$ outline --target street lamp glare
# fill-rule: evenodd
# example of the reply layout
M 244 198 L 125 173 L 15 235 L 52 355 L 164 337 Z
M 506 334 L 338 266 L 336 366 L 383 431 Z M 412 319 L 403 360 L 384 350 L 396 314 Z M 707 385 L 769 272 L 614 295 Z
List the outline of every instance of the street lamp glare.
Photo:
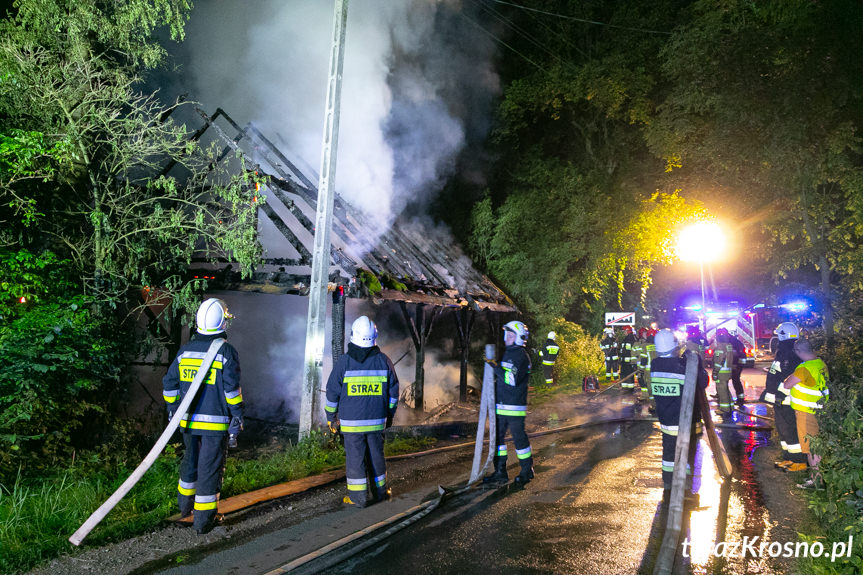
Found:
M 683 229 L 680 233 L 677 244 L 677 256 L 684 261 L 707 263 L 720 259 L 725 251 L 725 236 L 722 229 L 715 221 L 699 221 Z

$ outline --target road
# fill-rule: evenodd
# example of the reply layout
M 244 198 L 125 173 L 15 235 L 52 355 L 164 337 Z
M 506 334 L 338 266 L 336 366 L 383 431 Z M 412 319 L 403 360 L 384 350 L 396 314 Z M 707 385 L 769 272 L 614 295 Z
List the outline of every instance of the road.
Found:
M 444 503 L 435 513 L 367 550 L 327 571 L 333 573 L 463 573 L 467 572 L 625 574 L 651 572 L 667 519 L 658 464 L 661 458 L 661 436 L 653 422 L 634 422 L 577 430 L 533 439 L 536 479 L 525 488 L 475 489 Z M 266 533 L 249 541 L 207 555 L 196 563 L 158 571 L 173 574 L 210 573 L 264 573 L 353 532 L 436 496 L 436 485 L 464 482 L 470 466 L 470 451 L 426 464 L 416 477 L 408 468 L 395 470 L 396 501 L 358 510 L 333 506 L 302 522 Z M 771 520 L 752 467 L 752 452 L 768 442 L 768 434 L 723 430 L 724 439 L 735 466 L 736 481 L 722 484 L 705 441 L 699 442 L 695 471 L 695 487 L 701 496 L 698 506 L 687 509 L 686 535 L 691 543 L 691 557 L 680 562 L 679 572 L 746 573 L 752 561 L 739 559 L 721 560 L 710 555 L 716 540 L 740 540 L 744 536 L 770 539 Z M 626 396 L 610 394 L 600 399 L 605 417 L 629 409 Z M 754 399 L 763 383 L 763 370 L 747 370 L 747 396 Z M 759 573 L 782 573 L 782 566 L 763 561 Z M 321 564 L 311 563 L 299 572 L 318 572 Z M 512 461 L 511 477 L 518 469 Z

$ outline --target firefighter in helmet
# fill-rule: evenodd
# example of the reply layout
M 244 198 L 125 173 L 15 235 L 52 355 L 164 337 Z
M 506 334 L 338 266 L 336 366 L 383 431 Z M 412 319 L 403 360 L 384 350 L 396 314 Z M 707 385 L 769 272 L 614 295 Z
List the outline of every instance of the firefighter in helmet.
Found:
M 766 378 L 765 389 L 760 400 L 773 405 L 777 432 L 779 436 L 782 450 L 782 458 L 774 464 L 782 469 L 798 471 L 806 468 L 807 459 L 806 454 L 802 452 L 802 446 L 797 431 L 796 413 L 791 404 L 792 398 L 782 385 L 783 381 L 793 374 L 802 361 L 793 348 L 800 335 L 798 327 L 793 322 L 783 322 L 773 331 L 778 339 L 778 347 Z
M 511 321 L 504 326 L 504 340 L 506 347 L 500 363 L 494 366 L 496 402 L 496 443 L 497 449 L 494 459 L 495 472 L 484 479 L 485 483 L 500 485 L 508 481 L 506 466 L 508 453 L 505 437 L 508 428 L 511 433 L 520 467 L 520 472 L 514 481 L 518 485 L 524 486 L 534 477 L 532 451 L 525 429 L 525 421 L 527 413 L 527 402 L 528 384 L 531 367 L 530 359 L 525 347 L 529 334 L 527 326 L 522 321 Z
M 627 390 L 634 391 L 635 387 L 634 376 L 636 359 L 633 355 L 633 345 L 637 342 L 631 326 L 623 326 L 624 337 L 620 345 L 620 358 L 621 364 L 620 373 L 621 381 L 628 376 L 633 375 L 628 379 L 621 382 L 621 387 Z
M 383 446 L 383 430 L 392 424 L 399 397 L 399 384 L 392 361 L 376 346 L 377 328 L 367 316 L 362 316 L 353 321 L 348 352 L 340 357 L 334 365 L 327 382 L 325 408 L 329 429 L 335 434 L 340 429 L 343 436 L 346 458 L 346 477 L 348 494 L 344 498 L 344 503 L 364 508 L 371 501 L 378 501 L 390 498 L 391 492 L 387 486 L 386 467 Z M 367 454 L 371 469 L 367 469 Z M 370 486 L 368 476 L 373 480 Z
M 208 533 L 215 524 L 227 446 L 235 447 L 237 434 L 243 429 L 243 398 L 240 383 L 240 367 L 237 350 L 226 341 L 221 347 L 189 410 L 180 423 L 185 450 L 181 465 L 178 489 L 178 504 L 183 518 L 194 512 L 193 526 L 199 534 Z M 188 390 L 213 340 L 226 338 L 226 325 L 231 316 L 225 303 L 222 299 L 209 298 L 201 304 L 196 315 L 196 332 L 191 340 L 181 347 L 163 379 L 163 395 L 171 418 Z
M 665 489 L 670 490 L 675 462 L 675 453 L 682 402 L 682 394 L 686 371 L 686 358 L 679 355 L 679 346 L 673 333 L 667 329 L 662 329 L 655 335 L 655 344 L 657 356 L 652 362 L 652 377 L 651 381 L 652 393 L 656 402 L 656 410 L 662 433 L 662 476 Z M 707 388 L 708 378 L 699 359 L 697 385 L 702 388 Z M 697 441 L 691 440 L 689 446 L 687 472 L 690 472 L 696 451 Z M 692 422 L 692 434 L 696 433 L 696 423 L 701 417 L 696 403 L 693 411 Z
M 605 358 L 605 380 L 611 380 L 616 376 L 618 359 L 618 345 L 615 336 L 613 327 L 607 327 L 604 331 L 604 335 L 600 345 Z
M 558 357 L 560 349 L 556 341 L 556 333 L 552 331 L 548 333 L 547 339 L 543 347 L 539 353 L 542 362 L 544 378 L 546 385 L 554 384 L 553 367 Z

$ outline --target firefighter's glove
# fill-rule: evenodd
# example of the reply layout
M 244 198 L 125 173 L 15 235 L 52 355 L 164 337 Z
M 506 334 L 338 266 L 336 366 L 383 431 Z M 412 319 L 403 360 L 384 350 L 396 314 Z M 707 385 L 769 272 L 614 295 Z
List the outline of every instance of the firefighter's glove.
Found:
M 328 421 L 327 424 L 329 429 L 332 434 L 336 435 L 339 431 L 339 425 L 332 421 Z
M 228 437 L 228 448 L 232 449 L 237 448 L 238 444 L 237 438 L 237 434 L 235 433 L 230 433 Z
M 497 367 L 497 362 L 495 359 L 491 359 L 485 358 L 484 361 L 494 367 Z
M 232 419 L 228 429 L 229 434 L 236 436 L 240 432 L 244 430 L 244 425 L 243 418 L 239 416 L 234 416 Z
M 394 416 L 392 415 L 388 415 L 386 419 L 386 428 L 388 428 L 392 426 L 393 424 L 393 420 Z

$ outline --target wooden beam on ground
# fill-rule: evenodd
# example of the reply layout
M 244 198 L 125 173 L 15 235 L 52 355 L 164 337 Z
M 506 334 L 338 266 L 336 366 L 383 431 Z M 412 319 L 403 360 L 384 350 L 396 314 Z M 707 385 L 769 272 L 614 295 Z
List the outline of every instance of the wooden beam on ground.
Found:
M 345 471 L 340 469 L 324 473 L 256 490 L 219 501 L 217 514 L 224 514 L 231 513 L 259 503 L 303 492 L 309 489 L 344 479 Z M 167 520 L 191 524 L 193 520 L 193 516 L 182 518 L 177 514 Z

